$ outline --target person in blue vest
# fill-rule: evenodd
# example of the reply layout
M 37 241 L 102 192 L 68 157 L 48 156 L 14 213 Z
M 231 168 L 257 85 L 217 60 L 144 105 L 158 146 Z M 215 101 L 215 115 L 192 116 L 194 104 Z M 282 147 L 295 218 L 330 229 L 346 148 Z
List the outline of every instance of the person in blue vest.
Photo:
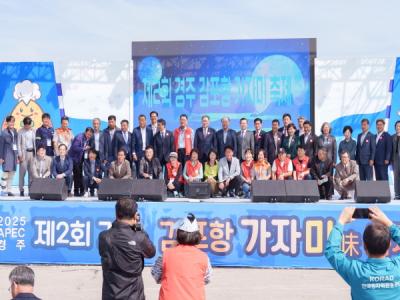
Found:
M 79 197 L 84 196 L 83 172 L 83 161 L 87 158 L 87 154 L 90 147 L 89 143 L 91 138 L 93 134 L 93 128 L 87 127 L 84 133 L 81 133 L 76 136 L 73 141 L 71 147 L 69 151 L 69 155 L 73 162 L 73 168 L 74 190 L 74 196 Z
M 53 143 L 54 129 L 51 124 L 51 118 L 49 114 L 45 112 L 42 116 L 42 126 L 36 130 L 36 151 L 40 145 L 46 147 L 46 155 L 51 157 L 55 156 L 54 155 Z
M 363 235 L 364 248 L 368 258 L 366 261 L 348 258 L 342 249 L 342 243 L 344 226 L 353 221 L 354 207 L 346 207 L 343 210 L 336 224 L 333 228 L 326 244 L 325 255 L 331 265 L 336 271 L 346 282 L 351 288 L 351 296 L 353 300 L 377 299 L 381 300 L 399 299 L 400 293 L 400 256 L 388 257 L 391 240 L 400 246 L 400 228 L 396 225 L 377 207 L 373 207 L 369 208 L 369 218 L 373 221 L 365 229 Z
M 365 181 L 369 181 L 373 179 L 373 168 L 376 146 L 376 141 L 374 136 L 369 130 L 369 119 L 362 119 L 361 124 L 362 132 L 358 135 L 356 153 L 356 160 L 359 166 L 360 180 Z
M 73 176 L 72 177 L 73 171 L 73 162 L 71 158 L 67 156 L 67 146 L 64 144 L 60 144 L 58 147 L 58 151 L 59 155 L 54 158 L 52 163 L 51 170 L 51 174 L 53 178 L 60 179 L 64 179 L 68 188 L 68 197 L 72 196 L 71 192 L 72 188 Z
M 375 135 L 376 147 L 375 155 L 374 160 L 374 167 L 376 180 L 388 180 L 388 167 L 390 163 L 392 151 L 392 138 L 385 130 L 385 121 L 382 119 L 378 119 L 376 122 L 377 134 Z

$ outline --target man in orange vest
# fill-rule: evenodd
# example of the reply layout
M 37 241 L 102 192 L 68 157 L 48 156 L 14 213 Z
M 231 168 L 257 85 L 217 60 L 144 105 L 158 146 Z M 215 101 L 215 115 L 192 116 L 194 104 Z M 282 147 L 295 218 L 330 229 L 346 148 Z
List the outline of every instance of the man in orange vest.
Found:
M 194 134 L 192 129 L 187 126 L 188 118 L 186 114 L 180 114 L 180 126 L 174 130 L 174 143 L 176 151 L 178 154 L 178 161 L 183 165 L 185 165 L 186 161 L 189 160 L 190 153 L 193 147 L 194 138 Z

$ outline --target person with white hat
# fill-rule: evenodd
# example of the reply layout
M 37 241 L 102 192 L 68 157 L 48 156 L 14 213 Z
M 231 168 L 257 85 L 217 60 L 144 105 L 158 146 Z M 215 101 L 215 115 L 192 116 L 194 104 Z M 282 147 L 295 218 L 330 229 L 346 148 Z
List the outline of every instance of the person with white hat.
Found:
M 176 299 L 197 300 L 201 300 L 205 299 L 205 284 L 209 284 L 212 268 L 208 256 L 202 251 L 195 246 L 201 243 L 202 236 L 200 232 L 198 222 L 193 214 L 189 213 L 187 217 L 177 222 L 175 227 L 177 228 L 177 245 L 164 251 L 163 255 L 158 258 L 151 272 L 156 282 L 161 284 L 159 299 L 162 300 Z

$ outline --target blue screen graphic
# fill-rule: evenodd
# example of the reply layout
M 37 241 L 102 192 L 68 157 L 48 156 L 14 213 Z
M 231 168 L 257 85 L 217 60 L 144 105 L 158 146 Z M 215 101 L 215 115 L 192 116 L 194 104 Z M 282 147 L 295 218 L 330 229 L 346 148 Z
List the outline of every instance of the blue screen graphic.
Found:
M 134 42 L 132 48 L 132 56 L 134 63 L 134 118 L 141 114 L 147 115 L 154 110 L 159 112 L 159 116 L 165 119 L 169 129 L 177 127 L 180 114 L 184 113 L 189 116 L 189 123 L 192 128 L 200 127 L 201 115 L 208 114 L 211 119 L 211 126 L 219 129 L 222 116 L 230 116 L 232 128 L 238 129 L 240 118 L 245 117 L 251 120 L 257 117 L 264 119 L 264 129 L 269 127 L 273 118 L 281 119 L 283 113 L 289 112 L 295 118 L 301 115 L 308 119 L 311 117 L 312 89 L 311 81 L 315 54 L 315 39 L 286 39 L 284 40 L 262 40 L 163 42 Z

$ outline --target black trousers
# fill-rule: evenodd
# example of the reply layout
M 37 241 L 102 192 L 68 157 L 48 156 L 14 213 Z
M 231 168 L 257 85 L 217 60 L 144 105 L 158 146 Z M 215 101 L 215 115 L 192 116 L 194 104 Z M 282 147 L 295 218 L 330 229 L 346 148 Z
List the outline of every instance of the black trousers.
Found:
M 234 178 L 230 180 L 229 185 L 222 190 L 222 193 L 225 194 L 228 192 L 232 192 L 234 191 L 236 195 L 239 193 L 242 183 L 241 177 L 239 176 L 235 176 Z
M 189 155 L 186 155 L 186 150 L 183 148 L 179 148 L 178 151 L 178 160 L 182 165 L 182 169 L 185 165 L 186 161 L 190 159 Z
M 388 179 L 388 165 L 374 165 L 376 180 L 381 181 L 387 181 Z
M 333 193 L 333 179 L 331 178 L 329 178 L 329 180 L 321 185 L 318 186 L 320 197 L 322 199 L 329 199 L 332 197 Z
M 82 162 L 76 163 L 74 161 L 73 168 L 73 172 L 74 190 L 74 194 L 77 195 L 83 195 L 84 193 L 83 171 L 83 164 Z
M 360 164 L 359 167 L 359 172 L 360 180 L 363 181 L 371 181 L 373 177 L 373 173 L 372 166 L 368 165 L 370 164 L 363 165 L 365 164 Z

